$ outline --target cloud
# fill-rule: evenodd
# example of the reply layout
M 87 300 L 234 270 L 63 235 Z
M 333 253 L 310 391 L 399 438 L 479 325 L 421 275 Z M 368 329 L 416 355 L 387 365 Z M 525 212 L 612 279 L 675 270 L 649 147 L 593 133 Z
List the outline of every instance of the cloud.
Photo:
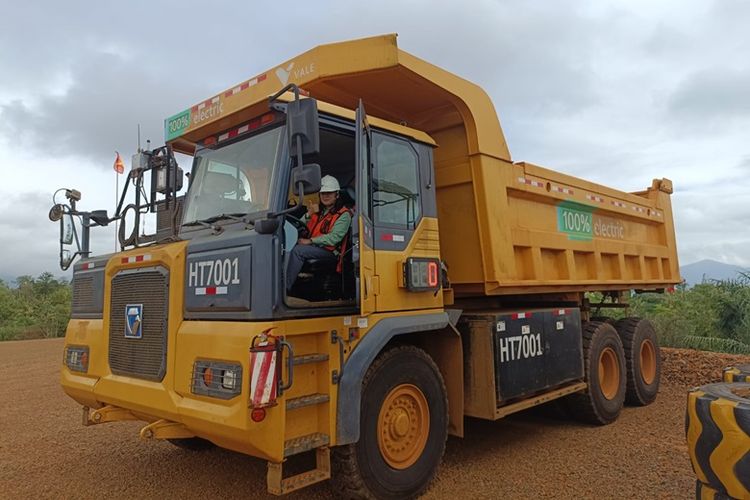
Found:
M 47 214 L 51 206 L 50 194 L 41 192 L 25 192 L 0 198 L 0 215 L 0 232 L 3 236 L 3 243 L 0 252 L 2 263 L 0 267 L 0 275 L 14 278 L 24 275 L 36 275 L 45 270 L 58 270 L 57 265 L 59 227 L 48 220 Z
M 705 129 L 706 125 L 726 127 L 732 125 L 735 119 L 741 118 L 745 119 L 750 118 L 750 70 L 721 67 L 716 67 L 709 69 L 703 69 L 690 75 L 677 87 L 667 103 L 667 112 L 675 119 L 692 124 L 692 128 L 699 129 Z
M 685 264 L 707 258 L 724 262 L 750 267 L 750 233 L 747 229 L 750 218 L 750 204 L 746 194 L 750 188 L 750 183 L 739 178 L 735 179 L 719 179 L 714 183 L 672 195 L 678 246 L 681 256 L 681 262 Z
M 69 67 L 71 83 L 62 95 L 46 95 L 32 105 L 18 99 L 0 107 L 0 132 L 39 154 L 54 157 L 63 156 L 85 158 L 102 164 L 102 168 L 111 168 L 115 149 L 124 153 L 136 150 L 137 138 L 137 124 L 142 123 L 143 147 L 147 138 L 152 140 L 155 146 L 163 143 L 162 118 L 186 105 L 196 95 L 205 95 L 209 91 L 203 86 L 189 83 L 170 90 L 165 81 L 148 72 L 140 71 L 137 62 L 115 54 L 95 53 Z
M 56 9 L 58 16 L 41 16 L 44 10 L 32 5 L 22 5 L 10 18 L 38 20 L 30 30 L 27 23 L 12 23 L 8 31 L 0 36 L 0 52 L 10 55 L 3 63 L 14 75 L 13 82 L 0 82 L 0 97 L 4 91 L 16 97 L 0 107 L 0 132 L 45 155 L 84 157 L 108 164 L 114 150 L 133 150 L 137 123 L 155 143 L 161 143 L 163 119 L 301 51 L 318 44 L 382 32 L 400 31 L 403 48 L 432 61 L 435 54 L 443 54 L 438 61 L 463 76 L 486 86 L 504 115 L 520 113 L 538 116 L 575 113 L 595 103 L 598 99 L 591 59 L 592 47 L 578 33 L 599 31 L 598 22 L 569 7 L 517 1 L 500 4 L 480 2 L 471 11 L 449 1 L 438 5 L 441 11 L 425 18 L 426 9 L 435 7 L 430 2 L 391 5 L 403 12 L 395 21 L 387 5 L 350 7 L 341 1 L 328 3 L 339 15 L 319 17 L 311 24 L 311 9 L 294 9 L 285 15 L 282 29 L 274 23 L 245 23 L 262 11 L 262 5 L 231 5 L 231 22 L 206 23 L 161 4 L 154 6 L 136 2 L 132 7 L 96 5 L 80 16 L 84 4 L 73 3 L 70 8 Z M 169 17 L 168 29 L 155 29 L 142 14 L 147 10 L 150 18 Z M 423 30 L 428 24 L 432 33 L 453 33 L 445 37 L 428 36 Z M 460 25 L 475 26 L 470 30 L 456 30 Z M 292 26 L 306 26 L 313 29 L 294 30 Z M 220 11 L 229 7 L 220 3 L 215 7 Z M 31 39 L 44 33 L 44 41 Z
M 64 184 L 84 191 L 83 208 L 112 208 L 114 182 L 111 169 L 115 149 L 127 159 L 136 146 L 136 125 L 141 124 L 143 138 L 158 146 L 163 139 L 163 119 L 316 45 L 382 33 L 398 32 L 400 48 L 481 85 L 493 100 L 514 157 L 630 192 L 645 188 L 653 178 L 667 177 L 675 181 L 674 207 L 682 262 L 722 256 L 746 263 L 748 242 L 743 239 L 750 216 L 739 200 L 750 188 L 750 149 L 746 135 L 750 97 L 750 37 L 745 36 L 750 19 L 750 3 L 739 0 L 651 2 L 647 0 L 610 0 L 586 3 L 480 0 L 470 5 L 446 1 L 355 3 L 335 0 L 299 5 L 281 12 L 271 0 L 248 3 L 214 2 L 209 10 L 203 3 L 188 0 L 153 3 L 142 0 L 124 3 L 43 0 L 39 2 L 16 2 L 3 10 L 5 24 L 0 33 L 0 167 L 4 178 L 0 198 L 5 200 L 1 225 L 10 243 L 0 248 L 0 276 L 25 266 L 38 271 L 56 269 L 57 228 L 46 220 L 51 191 Z M 112 251 L 113 233 L 99 229 L 91 237 L 96 251 Z M 22 257 L 15 257 L 15 248 L 30 248 Z

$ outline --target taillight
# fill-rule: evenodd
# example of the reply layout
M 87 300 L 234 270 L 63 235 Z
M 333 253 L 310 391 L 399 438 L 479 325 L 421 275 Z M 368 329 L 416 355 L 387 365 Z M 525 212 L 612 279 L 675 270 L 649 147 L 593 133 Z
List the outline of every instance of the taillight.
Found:
M 254 408 L 251 412 L 251 418 L 255 423 L 260 422 L 264 419 L 266 415 L 266 411 L 265 408 Z

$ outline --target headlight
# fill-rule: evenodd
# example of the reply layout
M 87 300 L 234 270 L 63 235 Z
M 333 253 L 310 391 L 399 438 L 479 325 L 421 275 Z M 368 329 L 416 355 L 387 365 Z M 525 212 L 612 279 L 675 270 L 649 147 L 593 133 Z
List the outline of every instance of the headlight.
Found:
M 89 346 L 67 346 L 65 349 L 65 364 L 70 370 L 80 372 L 86 373 L 88 368 L 89 354 Z
M 230 399 L 240 394 L 242 389 L 242 366 L 238 363 L 231 363 L 206 360 L 196 360 L 194 364 L 191 392 L 195 394 L 205 395 L 222 399 Z
M 238 379 L 236 370 L 232 369 L 233 370 L 224 370 L 222 373 L 222 387 L 229 390 L 234 390 L 237 385 Z

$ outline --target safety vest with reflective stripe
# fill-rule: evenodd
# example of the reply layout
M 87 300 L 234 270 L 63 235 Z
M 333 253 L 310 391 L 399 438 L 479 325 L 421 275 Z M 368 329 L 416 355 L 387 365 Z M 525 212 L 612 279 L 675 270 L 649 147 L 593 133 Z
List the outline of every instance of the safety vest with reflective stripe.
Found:
M 330 233 L 339 217 L 345 213 L 351 213 L 350 209 L 344 206 L 334 212 L 329 210 L 322 217 L 318 212 L 311 215 L 307 223 L 308 230 L 310 231 L 310 239 L 326 234 Z M 321 247 L 332 252 L 339 250 L 341 246 L 342 242 L 337 245 L 327 245 Z

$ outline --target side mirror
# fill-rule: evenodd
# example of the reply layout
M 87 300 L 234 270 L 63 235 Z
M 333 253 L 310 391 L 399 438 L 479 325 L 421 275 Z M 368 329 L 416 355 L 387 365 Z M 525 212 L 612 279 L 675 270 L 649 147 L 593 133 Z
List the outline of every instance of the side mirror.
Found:
M 291 156 L 297 156 L 303 154 L 311 154 L 319 152 L 319 118 L 317 104 L 317 100 L 310 98 L 297 99 L 288 103 L 286 108 L 287 118 L 287 130 L 290 147 L 290 152 Z M 298 142 L 297 138 L 301 138 L 301 152 L 297 151 Z
M 63 271 L 67 270 L 74 259 L 74 257 L 68 249 L 62 249 L 60 256 L 60 266 Z
M 59 221 L 63 215 L 64 211 L 64 206 L 60 204 L 55 204 L 50 210 L 48 216 L 50 221 L 55 222 Z
M 319 192 L 321 187 L 321 167 L 317 164 L 307 164 L 294 168 L 292 178 L 294 193 L 296 196 L 300 196 Z M 304 193 L 300 193 L 300 186 L 303 192 Z
M 70 245 L 73 243 L 74 223 L 70 214 L 66 214 L 60 218 L 60 245 Z
M 258 234 L 270 234 L 276 231 L 280 224 L 280 219 L 275 217 L 273 218 L 269 218 L 256 220 L 253 227 Z
M 73 252 L 64 247 L 73 245 L 74 241 L 78 247 L 78 237 L 76 232 L 75 223 L 72 214 L 64 213 L 59 220 L 60 224 L 60 254 L 59 252 L 60 259 L 59 263 L 62 270 L 67 270 L 76 257 L 80 253 L 80 248 L 77 248 L 77 251 Z

